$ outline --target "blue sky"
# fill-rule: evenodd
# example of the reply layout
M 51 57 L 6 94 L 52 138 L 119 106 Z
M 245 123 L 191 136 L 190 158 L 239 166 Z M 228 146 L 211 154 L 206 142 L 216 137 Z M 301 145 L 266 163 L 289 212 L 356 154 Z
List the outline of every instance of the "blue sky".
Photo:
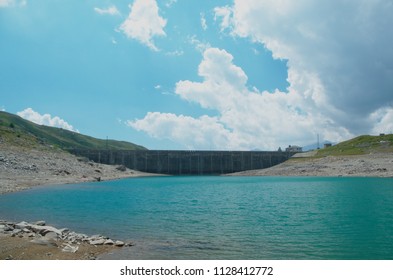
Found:
M 90 0 L 86 1 L 0 0 L 0 109 L 20 115 L 38 123 L 66 128 L 96 137 L 131 141 L 151 149 L 253 149 L 272 150 L 292 144 L 305 145 L 314 142 L 318 133 L 325 140 L 340 141 L 362 133 L 393 132 L 393 62 L 391 26 L 393 10 L 391 0 L 372 3 L 368 1 L 326 1 L 317 5 L 308 0 L 294 1 L 220 0 L 199 1 L 177 0 L 132 0 L 124 1 Z

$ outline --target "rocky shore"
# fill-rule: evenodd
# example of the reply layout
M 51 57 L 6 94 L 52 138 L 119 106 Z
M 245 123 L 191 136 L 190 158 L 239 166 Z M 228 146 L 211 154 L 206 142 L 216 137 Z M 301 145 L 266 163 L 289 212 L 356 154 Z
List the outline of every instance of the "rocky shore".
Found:
M 303 157 L 300 155 L 281 164 L 266 169 L 246 171 L 230 174 L 232 176 L 310 176 L 333 177 L 393 177 L 393 153 L 373 153 L 373 154 L 346 156 L 330 156 L 318 158 L 312 157 Z
M 0 194 L 21 191 L 35 186 L 52 185 L 109 180 L 132 177 L 151 176 L 156 175 L 131 170 L 123 166 L 113 166 L 94 163 L 84 158 L 79 158 L 59 149 L 43 145 L 32 148 L 21 144 L 2 141 L 0 136 Z M 99 255 L 107 253 L 121 246 L 128 246 L 124 242 L 113 240 L 99 235 L 91 236 L 75 233 L 66 229 L 58 229 L 46 225 L 42 222 L 36 223 L 16 223 L 5 221 L 0 221 L 0 260 L 9 259 L 45 260 L 58 259 L 96 259 Z
M 19 191 L 36 186 L 74 183 L 94 181 L 110 180 L 129 177 L 148 176 L 154 176 L 154 174 L 150 174 L 137 171 L 131 170 L 123 166 L 114 166 L 94 163 L 84 158 L 79 158 L 66 152 L 60 150 L 40 149 L 26 149 L 11 146 L 3 147 L 0 143 L 0 194 L 11 192 Z
M 45 221 L 40 221 L 32 223 L 22 222 L 16 223 L 8 221 L 0 220 L 0 259 L 4 260 L 23 259 L 96 259 L 99 254 L 106 253 L 117 248 L 128 246 L 132 246 L 132 244 L 117 240 L 113 240 L 107 237 L 99 235 L 90 236 L 74 232 L 66 228 L 58 229 L 52 226 L 46 225 Z

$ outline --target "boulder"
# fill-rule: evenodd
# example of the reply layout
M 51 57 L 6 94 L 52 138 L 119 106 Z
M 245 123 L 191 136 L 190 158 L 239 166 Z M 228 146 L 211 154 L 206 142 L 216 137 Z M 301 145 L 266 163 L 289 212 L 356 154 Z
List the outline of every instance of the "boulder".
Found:
M 80 246 L 74 246 L 70 244 L 65 244 L 65 246 L 62 250 L 62 252 L 74 253 L 78 251 L 79 247 Z
M 111 239 L 107 239 L 104 243 L 104 245 L 114 245 L 114 243 Z
M 44 221 L 38 221 L 34 223 L 35 225 L 40 226 L 45 226 L 46 224 L 46 222 Z
M 89 243 L 89 244 L 94 245 L 102 245 L 104 244 L 106 240 L 104 239 L 98 239 L 96 240 L 91 240 Z
M 59 230 L 51 226 L 44 226 L 32 225 L 32 230 L 35 232 L 40 234 L 44 236 L 45 235 L 49 232 L 55 232 L 56 234 L 61 236 L 62 234 Z
M 15 236 L 22 232 L 22 230 L 20 229 L 15 229 L 11 232 L 12 236 Z
M 48 232 L 43 236 L 47 239 L 54 240 L 58 240 L 58 236 L 59 237 L 57 233 L 53 232 Z
M 35 244 L 46 246 L 51 246 L 51 247 L 55 246 L 57 247 L 56 241 L 45 238 L 36 238 L 30 241 L 31 242 Z
M 121 241 L 116 241 L 115 244 L 115 246 L 120 247 L 126 246 L 125 245 L 125 243 Z
M 32 225 L 26 222 L 23 221 L 17 224 L 15 224 L 15 228 L 18 229 L 23 229 L 27 227 L 31 227 Z
M 68 228 L 63 228 L 58 230 L 62 233 L 60 234 L 63 235 L 63 236 L 68 234 L 70 231 Z

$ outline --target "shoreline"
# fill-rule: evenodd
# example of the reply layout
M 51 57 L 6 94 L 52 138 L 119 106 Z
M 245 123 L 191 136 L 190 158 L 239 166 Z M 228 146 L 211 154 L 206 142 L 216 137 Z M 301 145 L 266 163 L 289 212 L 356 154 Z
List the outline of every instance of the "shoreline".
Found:
M 228 174 L 227 176 L 288 176 L 319 177 L 370 177 L 393 178 L 393 153 L 376 153 L 374 154 L 357 155 L 347 156 L 328 156 L 319 158 L 311 157 L 301 157 L 301 153 L 298 157 L 294 157 L 287 161 L 278 165 L 264 169 L 252 170 Z
M 0 142 L 0 195 L 21 191 L 37 187 L 54 187 L 60 185 L 115 180 L 127 178 L 163 176 L 159 174 L 152 174 L 131 170 L 123 166 L 114 166 L 94 163 L 84 158 L 77 157 L 61 150 L 43 146 L 35 149 L 21 147 Z M 16 223 L 2 221 L 0 216 L 0 260 L 12 259 L 27 260 L 88 260 L 97 259 L 101 255 L 106 254 L 123 247 L 115 244 L 100 245 L 101 241 L 108 242 L 107 238 L 97 235 L 95 236 L 100 238 L 91 244 L 88 236 L 81 234 L 87 240 L 77 240 L 76 242 L 64 239 L 67 235 L 52 234 L 57 232 L 53 227 L 49 227 L 52 231 L 49 237 L 38 232 L 27 231 L 34 227 L 30 225 L 19 232 L 15 227 Z M 62 251 L 66 247 L 70 251 Z M 12 231 L 3 229 L 10 229 L 10 224 Z M 35 244 L 32 240 L 38 240 Z
M 3 220 L 0 220 L 0 260 L 96 260 L 101 255 L 109 253 L 121 248 L 133 246 L 132 244 L 117 240 L 113 240 L 108 237 L 97 235 L 90 236 L 72 231 L 67 228 L 58 229 L 52 226 L 46 225 L 45 221 L 39 221 L 31 223 L 22 221 L 17 223 Z
M 129 169 L 123 166 L 108 165 L 95 163 L 84 158 L 78 157 L 60 150 L 40 149 L 25 149 L 18 147 L 0 147 L 0 195 L 7 193 L 20 191 L 40 186 L 45 186 L 71 184 L 89 182 L 105 181 L 136 177 L 161 176 L 160 174 L 154 174 L 141 172 Z
M 0 143 L 0 195 L 8 193 L 22 191 L 30 188 L 90 182 L 105 181 L 139 177 L 161 176 L 163 175 L 146 173 L 131 170 L 123 166 L 114 166 L 94 163 L 84 158 L 80 158 L 63 151 L 49 148 L 27 149 L 13 146 L 5 147 Z M 296 157 L 278 165 L 264 169 L 227 174 L 224 176 L 304 176 L 327 177 L 393 177 L 393 153 L 373 154 L 350 156 L 329 156 L 320 158 L 308 157 Z M 0 221 L 0 259 L 53 260 L 59 259 L 64 260 L 68 259 L 77 260 L 97 259 L 100 255 L 104 255 L 120 248 L 114 245 L 108 246 L 95 245 L 81 240 L 74 243 L 62 240 L 63 236 L 51 234 L 56 239 L 51 241 L 46 240 L 36 243 L 30 242 L 35 239 L 45 239 L 45 235 L 32 235 L 38 233 L 30 231 L 14 232 L 16 223 L 11 231 L 5 233 L 3 225 L 8 222 Z M 69 251 L 63 252 L 64 247 Z

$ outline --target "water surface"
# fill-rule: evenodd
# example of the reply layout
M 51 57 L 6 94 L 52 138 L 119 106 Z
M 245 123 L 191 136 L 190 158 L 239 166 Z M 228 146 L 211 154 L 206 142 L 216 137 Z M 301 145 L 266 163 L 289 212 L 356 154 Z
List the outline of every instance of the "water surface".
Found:
M 104 258 L 127 259 L 393 259 L 393 178 L 328 178 L 246 177 L 152 177 L 126 179 L 114 181 L 37 188 L 26 191 L 0 196 L 0 218 L 18 221 L 44 220 L 58 227 L 68 227 L 76 231 L 91 234 L 99 233 L 121 240 L 133 241 L 134 247 L 123 249 Z

